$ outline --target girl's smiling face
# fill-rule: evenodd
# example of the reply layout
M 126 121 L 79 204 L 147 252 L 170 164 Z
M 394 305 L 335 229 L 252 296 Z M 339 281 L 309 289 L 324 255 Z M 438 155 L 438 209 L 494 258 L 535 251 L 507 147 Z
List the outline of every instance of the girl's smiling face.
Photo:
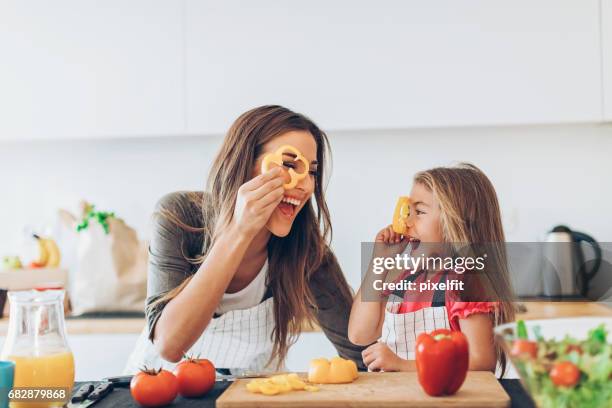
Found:
M 414 238 L 424 243 L 443 243 L 443 238 L 442 229 L 440 219 L 440 207 L 432 192 L 426 188 L 423 184 L 416 182 L 413 186 L 410 195 L 410 215 L 406 223 L 409 237 Z
M 309 174 L 304 178 L 300 180 L 294 188 L 286 190 L 283 200 L 274 211 L 265 227 L 274 235 L 280 237 L 284 237 L 288 235 L 296 217 L 311 197 L 315 188 L 315 175 L 317 171 L 317 145 L 313 136 L 310 132 L 301 130 L 294 130 L 279 135 L 263 145 L 262 153 L 256 162 L 256 167 L 254 170 L 254 175 L 260 174 L 261 170 L 261 162 L 266 154 L 275 152 L 279 148 L 285 145 L 295 146 L 309 163 Z M 294 162 L 295 155 L 289 154 L 283 154 L 283 168 L 287 171 L 290 167 L 299 172 L 295 167 L 301 164 Z M 285 171 L 286 182 L 290 182 L 290 176 Z

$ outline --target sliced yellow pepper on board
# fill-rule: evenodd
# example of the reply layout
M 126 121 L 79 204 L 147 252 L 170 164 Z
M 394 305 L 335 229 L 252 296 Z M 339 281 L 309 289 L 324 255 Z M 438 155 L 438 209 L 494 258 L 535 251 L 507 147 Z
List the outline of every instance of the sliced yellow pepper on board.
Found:
M 261 382 L 257 382 L 254 380 L 246 384 L 246 387 L 249 392 L 255 393 L 259 393 L 261 392 L 260 388 L 261 384 Z
M 292 189 L 297 185 L 299 181 L 305 178 L 309 172 L 309 162 L 298 149 L 290 145 L 284 145 L 277 149 L 275 152 L 266 154 L 262 161 L 261 170 L 262 174 L 269 170 L 272 164 L 277 164 L 278 166 L 282 166 L 285 160 L 283 160 L 283 153 L 291 152 L 296 156 L 293 160 L 294 162 L 301 161 L 304 165 L 304 172 L 298 174 L 292 167 L 287 171 L 291 179 L 290 179 L 289 183 L 285 183 L 283 187 L 286 189 Z
M 396 233 L 404 235 L 407 233 L 406 223 L 410 214 L 410 198 L 407 196 L 399 196 L 394 212 L 392 224 L 392 228 Z
M 313 391 L 318 391 L 311 388 L 317 388 L 307 385 L 297 374 L 293 373 L 291 374 L 276 375 L 268 378 L 260 378 L 254 379 L 247 383 L 246 387 L 249 392 L 256 393 L 261 393 L 265 395 L 275 395 L 280 393 L 284 393 L 292 391 L 306 390 Z
M 280 392 L 287 392 L 292 391 L 292 387 L 289 382 L 287 375 L 277 375 L 270 378 L 271 382 L 277 386 L 279 388 Z
M 275 395 L 280 393 L 281 392 L 280 388 L 276 385 L 271 383 L 264 383 L 259 386 L 259 388 L 262 394 L 267 395 Z
M 288 377 L 288 382 L 292 389 L 295 390 L 303 390 L 308 386 L 295 374 L 290 374 Z M 292 375 L 296 377 L 295 378 L 291 377 Z

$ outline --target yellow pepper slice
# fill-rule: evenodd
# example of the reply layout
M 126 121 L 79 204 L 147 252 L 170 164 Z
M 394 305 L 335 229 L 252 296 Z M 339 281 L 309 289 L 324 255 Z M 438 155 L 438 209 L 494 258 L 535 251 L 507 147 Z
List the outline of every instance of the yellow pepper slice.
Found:
M 297 374 L 293 373 L 289 374 L 276 375 L 268 378 L 257 378 L 252 380 L 246 384 L 247 390 L 252 393 L 261 393 L 265 395 L 274 395 L 294 391 L 305 390 L 308 386 Z
M 407 196 L 400 196 L 397 201 L 393 217 L 392 228 L 396 233 L 404 235 L 407 233 L 406 221 L 407 221 L 410 214 L 410 198 Z
M 262 382 L 261 381 L 255 382 L 257 381 L 252 381 L 248 383 L 247 382 L 246 387 L 249 392 L 255 393 L 259 393 L 261 392 L 260 387 L 262 384 Z
M 280 393 L 281 389 L 276 384 L 268 383 L 262 383 L 259 388 L 261 393 L 265 395 L 275 395 Z
M 290 374 L 287 376 L 287 380 L 289 384 L 293 390 L 304 390 L 306 386 L 306 384 L 301 380 L 297 374 Z
M 297 185 L 299 181 L 305 178 L 309 172 L 309 162 L 298 149 L 290 145 L 284 145 L 277 149 L 275 152 L 266 154 L 262 161 L 261 170 L 262 174 L 269 170 L 272 164 L 277 164 L 278 166 L 282 166 L 285 160 L 283 160 L 283 153 L 292 152 L 296 157 L 292 160 L 295 162 L 301 161 L 304 165 L 304 171 L 301 173 L 297 173 L 292 167 L 288 171 L 290 178 L 289 183 L 285 183 L 283 187 L 286 189 L 292 189 Z

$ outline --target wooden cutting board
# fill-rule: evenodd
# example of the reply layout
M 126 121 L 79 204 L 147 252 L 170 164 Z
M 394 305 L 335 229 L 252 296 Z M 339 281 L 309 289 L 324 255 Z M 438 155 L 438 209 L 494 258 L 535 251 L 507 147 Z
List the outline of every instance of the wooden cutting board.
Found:
M 236 380 L 216 402 L 218 408 L 268 407 L 279 407 L 283 406 L 298 407 L 407 407 L 484 407 L 491 408 L 510 406 L 510 399 L 493 374 L 489 372 L 469 372 L 465 382 L 460 390 L 454 396 L 431 397 L 424 393 L 418 382 L 416 372 L 403 372 L 399 373 L 361 373 L 358 379 L 350 384 L 330 385 L 320 385 L 318 392 L 295 391 L 272 396 L 251 393 L 246 390 L 247 379 Z M 299 376 L 306 378 L 305 374 Z

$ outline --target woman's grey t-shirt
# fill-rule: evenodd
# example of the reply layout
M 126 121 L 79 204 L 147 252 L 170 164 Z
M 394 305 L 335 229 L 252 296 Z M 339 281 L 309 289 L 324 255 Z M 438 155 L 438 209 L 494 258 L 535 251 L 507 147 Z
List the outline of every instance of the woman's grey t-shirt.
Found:
M 190 231 L 178 225 L 168 217 L 159 212 L 166 209 L 183 223 L 194 228 L 203 228 L 201 203 L 207 197 L 201 192 L 175 192 L 165 196 L 158 202 L 153 221 L 152 235 L 149 250 L 149 261 L 146 305 L 145 309 L 149 338 L 153 341 L 153 331 L 164 307 L 164 303 L 152 304 L 169 291 L 181 284 L 186 278 L 197 272 L 199 265 L 189 261 L 205 253 L 208 248 L 204 248 L 204 235 L 202 231 Z M 326 277 L 331 273 L 341 273 L 339 263 L 330 251 L 327 261 L 314 273 L 309 283 L 317 304 L 315 314 L 319 325 L 327 337 L 333 344 L 341 357 L 354 360 L 360 368 L 364 368 L 361 355 L 362 347 L 352 344 L 347 337 L 348 323 L 351 307 L 350 303 L 340 301 L 339 289 L 333 286 Z

